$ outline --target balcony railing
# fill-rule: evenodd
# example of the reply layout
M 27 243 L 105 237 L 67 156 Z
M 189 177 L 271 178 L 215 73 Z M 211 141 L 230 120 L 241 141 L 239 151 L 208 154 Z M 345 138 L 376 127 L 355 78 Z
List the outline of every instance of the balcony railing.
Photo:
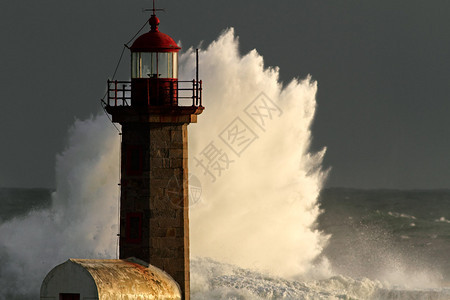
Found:
M 174 101 L 171 102 L 183 107 L 191 106 L 202 107 L 202 81 L 192 80 L 190 81 L 175 81 L 168 87 L 159 87 L 159 93 L 169 95 Z M 107 85 L 107 106 L 131 106 L 133 101 L 132 96 L 132 82 L 128 81 L 108 80 Z M 150 106 L 151 101 L 150 97 L 152 97 L 150 92 L 147 93 L 149 99 L 147 99 Z M 147 90 L 151 83 L 148 80 L 147 85 Z

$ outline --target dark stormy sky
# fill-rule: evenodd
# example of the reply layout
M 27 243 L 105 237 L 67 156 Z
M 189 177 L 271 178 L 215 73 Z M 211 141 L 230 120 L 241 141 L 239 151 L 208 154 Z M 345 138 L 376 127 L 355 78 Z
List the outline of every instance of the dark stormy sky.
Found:
M 326 185 L 365 188 L 450 188 L 450 81 L 450 1 L 380 0 L 373 1 L 299 0 L 268 1 L 206 0 L 160 0 L 157 5 L 166 8 L 166 13 L 160 13 L 161 29 L 185 47 L 212 42 L 226 27 L 233 27 L 240 38 L 240 49 L 243 54 L 255 48 L 264 56 L 266 66 L 280 66 L 282 81 L 287 82 L 293 77 L 303 78 L 309 73 L 319 84 L 317 115 L 313 127 L 313 149 L 328 148 L 324 165 L 333 167 Z M 99 100 L 104 93 L 106 80 L 112 74 L 122 47 L 142 25 L 148 16 L 140 10 L 151 7 L 150 1 L 136 0 L 40 0 L 17 0 L 0 2 L 0 80 L 1 84 L 0 95 L 0 187 L 54 187 L 54 162 L 56 153 L 63 149 L 68 128 L 76 118 L 83 119 L 100 111 Z M 128 66 L 124 66 L 117 77 L 127 78 Z

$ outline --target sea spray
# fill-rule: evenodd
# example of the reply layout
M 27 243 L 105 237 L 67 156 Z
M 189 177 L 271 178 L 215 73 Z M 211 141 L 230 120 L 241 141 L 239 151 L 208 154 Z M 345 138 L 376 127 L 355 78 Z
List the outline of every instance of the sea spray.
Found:
M 69 131 L 67 147 L 56 159 L 57 188 L 52 197 L 52 208 L 33 212 L 24 217 L 14 219 L 0 225 L 0 257 L 2 264 L 0 271 L 0 299 L 18 299 L 22 296 L 26 299 L 37 299 L 41 282 L 45 276 L 53 267 L 69 258 L 106 258 L 115 257 L 118 226 L 117 207 L 118 203 L 119 137 L 114 128 L 108 124 L 107 116 L 101 115 L 82 121 L 77 120 Z
M 197 178 L 202 190 L 201 198 L 191 205 L 191 247 L 193 256 L 206 256 L 247 268 L 252 268 L 287 276 L 297 275 L 308 271 L 312 262 L 320 253 L 325 239 L 314 227 L 319 210 L 316 204 L 324 174 L 319 167 L 324 153 L 310 154 L 308 150 L 311 137 L 310 126 L 314 116 L 316 84 L 308 78 L 302 81 L 294 80 L 284 88 L 278 80 L 278 69 L 264 67 L 262 57 L 254 50 L 242 57 L 239 53 L 237 40 L 232 29 L 226 31 L 205 50 L 200 53 L 200 73 L 204 81 L 205 112 L 199 118 L 199 123 L 189 126 L 190 172 Z M 32 212 L 26 217 L 14 219 L 0 225 L 0 257 L 2 264 L 0 271 L 0 299 L 13 299 L 21 296 L 36 299 L 43 277 L 51 268 L 69 258 L 116 258 L 118 225 L 119 136 L 104 114 L 82 121 L 76 121 L 70 131 L 66 149 L 56 159 L 57 184 L 51 209 Z M 212 179 L 199 164 L 205 147 L 210 144 L 220 147 L 222 163 L 228 154 L 229 165 Z M 244 125 L 249 131 L 253 131 L 252 142 L 243 149 L 241 136 L 237 137 L 240 146 L 233 149 L 226 131 L 230 126 Z M 194 78 L 193 51 L 189 50 L 180 57 L 181 79 Z M 264 125 L 251 104 L 262 100 L 268 107 L 263 113 L 275 113 L 269 118 L 263 117 Z
M 263 57 L 254 50 L 243 56 L 239 55 L 237 39 L 232 29 L 228 29 L 205 50 L 200 52 L 200 77 L 204 79 L 204 101 L 206 109 L 199 119 L 198 124 L 189 126 L 189 137 L 190 173 L 200 179 L 202 191 L 201 201 L 191 204 L 191 256 L 209 257 L 244 267 L 262 270 L 285 276 L 293 276 L 309 271 L 312 262 L 321 252 L 325 239 L 314 227 L 319 212 L 316 202 L 325 175 L 320 168 L 324 151 L 316 154 L 309 154 L 311 135 L 310 126 L 313 119 L 316 105 L 315 97 L 317 86 L 309 77 L 301 81 L 294 80 L 284 87 L 279 81 L 278 68 L 264 68 Z M 189 51 L 180 58 L 182 62 L 194 62 L 194 51 Z M 181 74 L 188 79 L 192 72 L 192 65 L 184 64 L 189 69 L 181 68 Z

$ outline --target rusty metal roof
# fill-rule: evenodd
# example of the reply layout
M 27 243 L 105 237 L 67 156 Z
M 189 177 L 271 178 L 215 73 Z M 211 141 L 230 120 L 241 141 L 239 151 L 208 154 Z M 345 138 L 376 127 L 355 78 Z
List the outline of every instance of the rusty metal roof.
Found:
M 73 263 L 80 265 L 90 273 L 96 283 L 98 291 L 98 296 L 100 300 L 105 299 L 181 299 L 180 289 L 177 283 L 166 273 L 158 268 L 136 259 L 131 258 L 126 260 L 112 259 L 68 259 Z

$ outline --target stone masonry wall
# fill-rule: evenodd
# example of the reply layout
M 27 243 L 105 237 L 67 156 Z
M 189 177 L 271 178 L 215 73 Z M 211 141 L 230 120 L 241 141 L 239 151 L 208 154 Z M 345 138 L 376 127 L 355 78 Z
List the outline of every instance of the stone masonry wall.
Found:
M 189 232 L 188 209 L 188 161 L 187 124 L 169 124 L 135 123 L 122 125 L 122 150 L 121 207 L 120 258 L 136 257 L 162 269 L 171 275 L 179 284 L 185 299 L 189 300 Z

